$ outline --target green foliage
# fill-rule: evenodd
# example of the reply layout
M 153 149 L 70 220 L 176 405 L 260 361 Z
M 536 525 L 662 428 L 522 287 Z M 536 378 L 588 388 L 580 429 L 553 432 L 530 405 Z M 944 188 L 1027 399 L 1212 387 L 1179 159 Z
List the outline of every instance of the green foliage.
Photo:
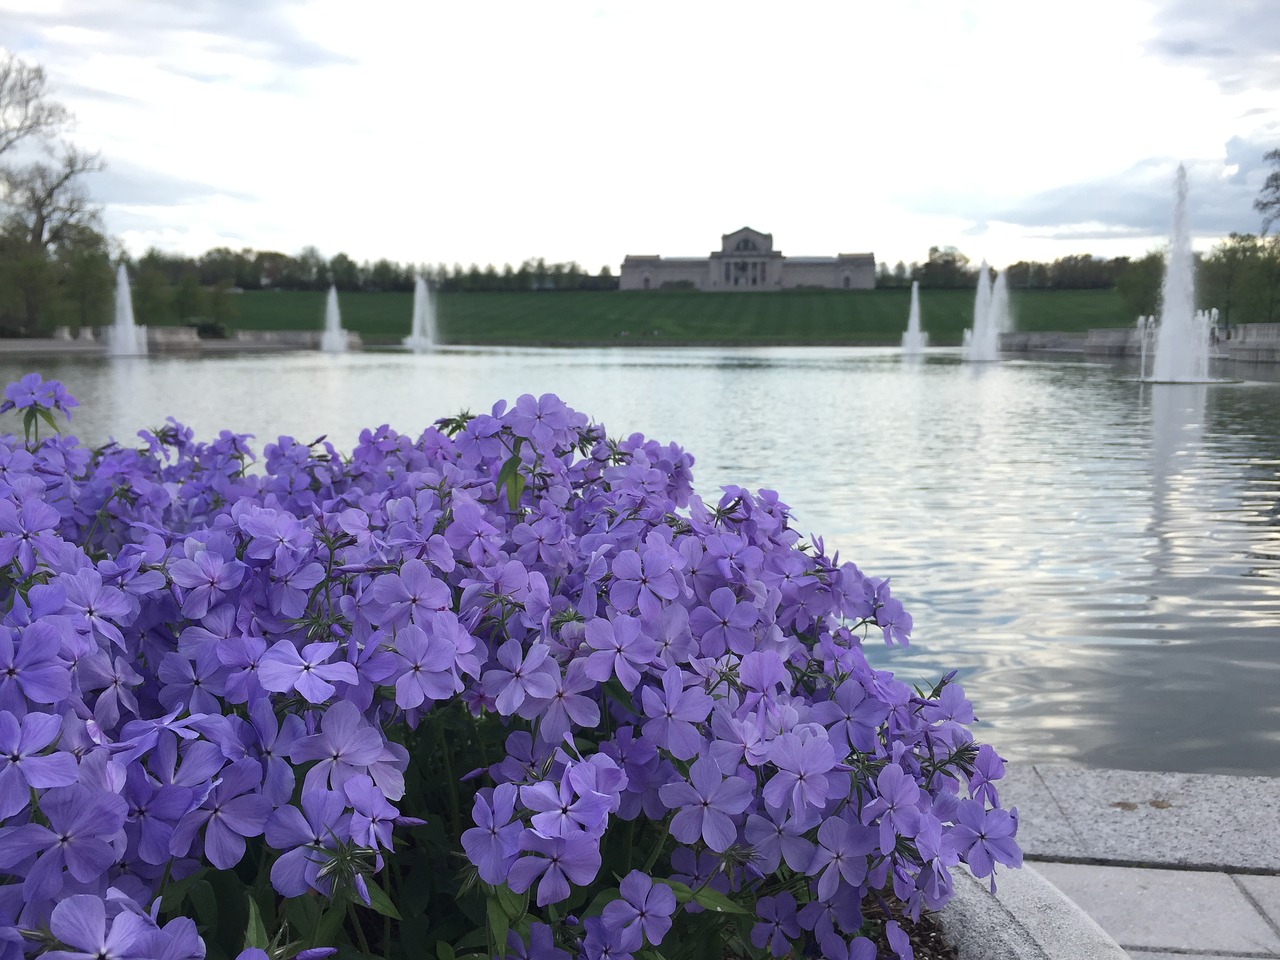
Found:
M 1116 288 L 1124 307 L 1124 323 L 1115 325 L 1129 325 L 1139 316 L 1155 315 L 1158 311 L 1160 290 L 1164 269 L 1164 254 L 1160 251 L 1152 251 L 1140 259 L 1131 261 L 1117 277 Z

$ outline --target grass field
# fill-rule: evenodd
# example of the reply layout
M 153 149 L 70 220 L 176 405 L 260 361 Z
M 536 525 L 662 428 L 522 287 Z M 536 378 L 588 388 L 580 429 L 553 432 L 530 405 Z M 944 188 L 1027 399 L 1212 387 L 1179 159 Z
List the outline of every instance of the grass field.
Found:
M 695 291 L 494 293 L 443 294 L 438 297 L 438 324 L 443 341 L 456 344 L 765 343 L 897 344 L 905 328 L 909 304 L 908 290 L 841 291 L 806 290 L 762 293 L 700 293 Z M 1130 320 L 1116 291 L 1014 291 L 1011 303 L 1018 330 L 1067 332 L 1128 325 Z M 235 296 L 238 317 L 231 326 L 242 329 L 318 329 L 323 325 L 324 292 L 258 291 Z M 409 333 L 412 299 L 410 293 L 353 293 L 339 295 L 344 327 L 359 332 L 367 343 L 394 343 Z M 959 290 L 921 291 L 922 325 L 934 345 L 957 344 L 972 322 L 973 292 Z

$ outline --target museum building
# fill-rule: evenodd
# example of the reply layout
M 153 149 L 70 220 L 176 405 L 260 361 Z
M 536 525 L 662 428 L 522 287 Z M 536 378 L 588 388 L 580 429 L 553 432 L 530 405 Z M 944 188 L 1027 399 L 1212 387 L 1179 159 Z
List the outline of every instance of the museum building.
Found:
M 651 255 L 626 255 L 621 268 L 620 290 L 650 290 L 691 287 L 702 291 L 739 291 L 805 288 L 873 289 L 875 285 L 875 259 L 872 253 L 842 254 L 832 257 L 788 257 L 773 248 L 773 236 L 746 227 L 722 236 L 721 250 L 702 258 L 682 258 Z

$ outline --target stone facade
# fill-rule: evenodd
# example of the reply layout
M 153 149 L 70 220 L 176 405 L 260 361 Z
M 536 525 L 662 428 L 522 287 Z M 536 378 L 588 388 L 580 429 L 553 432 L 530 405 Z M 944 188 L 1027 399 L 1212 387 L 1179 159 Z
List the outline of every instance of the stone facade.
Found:
M 691 287 L 705 291 L 758 291 L 800 288 L 873 289 L 875 285 L 875 259 L 872 253 L 840 254 L 834 257 L 787 257 L 773 248 L 773 236 L 746 227 L 723 236 L 721 249 L 705 258 L 666 258 L 654 255 L 627 255 L 622 265 L 619 288 L 623 290 L 655 290 L 665 288 Z

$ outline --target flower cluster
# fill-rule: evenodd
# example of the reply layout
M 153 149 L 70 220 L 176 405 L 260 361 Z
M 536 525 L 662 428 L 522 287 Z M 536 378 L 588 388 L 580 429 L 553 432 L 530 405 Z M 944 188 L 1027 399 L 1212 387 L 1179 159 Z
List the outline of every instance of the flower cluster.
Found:
M 244 435 L 200 443 L 179 423 L 140 433 L 141 447 L 88 450 L 68 436 L 0 438 L 0 959 L 307 957 L 349 946 L 366 955 L 587 958 L 708 956 L 708 945 L 743 956 L 873 957 L 868 906 L 891 893 L 912 917 L 946 903 L 957 863 L 994 882 L 996 864 L 1019 865 L 1016 811 L 999 807 L 1000 758 L 968 733 L 973 711 L 952 676 L 922 692 L 869 665 L 860 646 L 868 632 L 905 645 L 912 623 L 884 582 L 802 540 L 777 495 L 727 487 L 713 503 L 693 494 L 691 455 L 636 435 L 617 442 L 551 395 L 440 421 L 415 439 L 382 427 L 365 431 L 347 458 L 328 443 L 278 439 L 256 460 Z M 76 401 L 34 374 L 6 390 L 7 404 L 49 421 Z M 900 957 L 911 950 L 893 922 L 886 930 Z

